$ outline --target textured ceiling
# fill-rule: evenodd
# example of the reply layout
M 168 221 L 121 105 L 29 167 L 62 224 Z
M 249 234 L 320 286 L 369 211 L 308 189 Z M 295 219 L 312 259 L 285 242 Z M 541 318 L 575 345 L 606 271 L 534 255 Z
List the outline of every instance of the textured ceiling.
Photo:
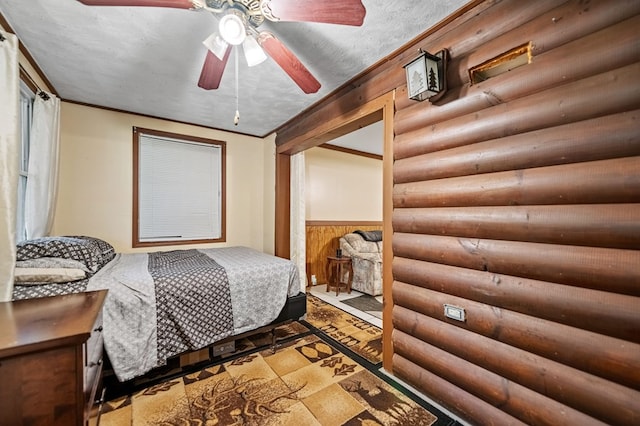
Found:
M 364 25 L 360 27 L 313 23 L 267 22 L 259 28 L 271 31 L 292 50 L 323 85 L 317 94 L 305 95 L 271 58 L 256 67 L 248 68 L 241 54 L 238 68 L 240 80 L 239 93 L 240 124 L 234 127 L 233 118 L 236 107 L 234 72 L 236 67 L 233 52 L 218 90 L 207 91 L 198 87 L 197 83 L 206 52 L 201 42 L 215 30 L 215 19 L 209 12 L 147 7 L 90 7 L 73 0 L 0 0 L 0 11 L 24 44 L 62 99 L 264 137 L 369 67 L 427 30 L 465 4 L 466 0 L 433 1 L 415 0 L 363 0 L 366 10 Z

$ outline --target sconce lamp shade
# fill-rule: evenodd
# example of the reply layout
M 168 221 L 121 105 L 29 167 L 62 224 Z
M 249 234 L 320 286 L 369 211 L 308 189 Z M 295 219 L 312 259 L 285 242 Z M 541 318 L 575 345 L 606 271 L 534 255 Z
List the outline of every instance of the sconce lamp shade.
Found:
M 267 56 L 254 37 L 250 36 L 245 38 L 243 44 L 243 48 L 246 60 L 249 67 L 255 66 L 263 62 L 267 59 Z
M 442 96 L 446 90 L 446 61 L 448 58 L 446 50 L 443 50 L 434 55 L 422 50 L 420 55 L 405 66 L 408 94 L 409 98 L 419 101 L 429 99 L 433 101 Z
M 223 60 L 229 44 L 225 41 L 222 38 L 218 33 L 212 33 L 208 38 L 203 41 L 203 43 L 218 59 Z

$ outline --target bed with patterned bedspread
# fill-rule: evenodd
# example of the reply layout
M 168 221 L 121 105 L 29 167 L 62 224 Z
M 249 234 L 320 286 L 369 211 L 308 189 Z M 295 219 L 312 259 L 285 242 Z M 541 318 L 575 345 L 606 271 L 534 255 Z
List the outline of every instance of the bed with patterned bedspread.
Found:
M 299 296 L 300 284 L 297 268 L 292 262 L 245 247 L 181 250 L 147 253 L 117 254 L 111 245 L 102 240 L 89 237 L 50 237 L 20 243 L 18 247 L 14 299 L 49 296 L 74 292 L 105 289 L 109 291 L 103 311 L 105 349 L 118 380 L 124 381 L 140 376 L 156 367 L 164 365 L 169 358 L 187 351 L 200 349 L 222 339 L 250 331 L 272 323 L 281 313 L 288 299 Z

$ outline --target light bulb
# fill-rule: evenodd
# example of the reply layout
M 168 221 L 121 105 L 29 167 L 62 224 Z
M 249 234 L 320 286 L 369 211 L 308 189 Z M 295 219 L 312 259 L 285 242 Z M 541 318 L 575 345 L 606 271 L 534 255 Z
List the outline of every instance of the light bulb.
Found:
M 246 30 L 242 19 L 234 13 L 230 13 L 221 18 L 219 25 L 219 32 L 224 40 L 228 43 L 234 45 L 239 45 L 245 40 L 246 34 Z

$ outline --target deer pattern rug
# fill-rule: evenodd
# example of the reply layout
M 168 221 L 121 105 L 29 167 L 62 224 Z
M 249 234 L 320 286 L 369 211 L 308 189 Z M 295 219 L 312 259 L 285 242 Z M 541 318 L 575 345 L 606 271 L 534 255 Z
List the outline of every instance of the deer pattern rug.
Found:
M 101 420 L 102 426 L 145 425 L 296 425 L 431 425 L 438 420 L 436 416 L 344 354 L 314 334 L 287 342 L 274 353 L 270 350 L 256 352 L 155 385 L 130 395 L 105 403 Z

